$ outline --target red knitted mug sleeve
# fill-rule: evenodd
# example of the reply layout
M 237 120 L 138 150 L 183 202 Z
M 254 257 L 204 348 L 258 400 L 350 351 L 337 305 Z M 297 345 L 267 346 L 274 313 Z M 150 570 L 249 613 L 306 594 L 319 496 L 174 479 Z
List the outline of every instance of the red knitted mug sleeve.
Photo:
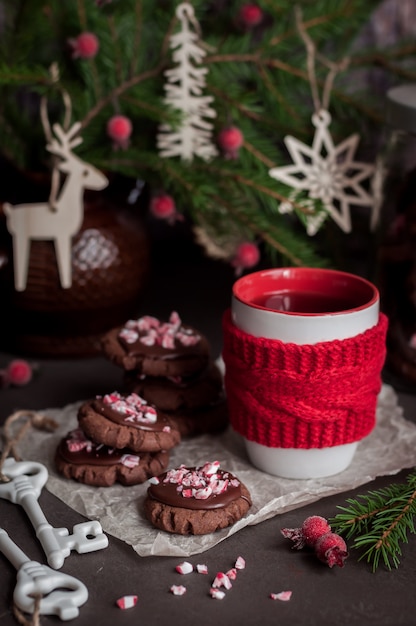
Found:
M 381 375 L 386 353 L 385 343 L 388 321 L 386 316 L 381 313 L 377 324 L 363 333 L 351 338 L 308 345 L 285 344 L 281 341 L 255 337 L 240 330 L 232 322 L 230 308 L 223 315 L 223 358 L 225 365 L 225 387 L 232 427 L 247 439 L 271 447 L 294 448 L 321 448 L 359 441 L 371 432 L 375 425 L 377 397 L 381 387 Z

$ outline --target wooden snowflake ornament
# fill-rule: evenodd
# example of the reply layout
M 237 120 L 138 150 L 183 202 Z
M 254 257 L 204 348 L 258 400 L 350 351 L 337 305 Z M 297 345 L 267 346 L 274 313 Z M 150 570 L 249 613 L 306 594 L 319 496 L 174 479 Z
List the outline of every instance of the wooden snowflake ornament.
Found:
M 375 169 L 373 165 L 354 161 L 354 157 L 359 141 L 359 136 L 355 134 L 341 142 L 338 146 L 334 145 L 329 129 L 331 117 L 327 110 L 322 109 L 312 116 L 312 122 L 316 129 L 313 142 L 311 147 L 291 136 L 285 137 L 284 141 L 294 164 L 270 169 L 268 174 L 273 178 L 288 185 L 296 190 L 307 191 L 309 198 L 321 200 L 324 207 L 335 222 L 344 232 L 348 233 L 352 230 L 350 210 L 351 206 L 364 206 L 373 207 L 374 199 L 362 186 L 363 181 L 373 176 Z M 308 234 L 312 235 L 317 232 L 316 223 L 310 216 Z M 287 210 L 286 204 L 283 210 Z
M 167 80 L 165 87 L 165 103 L 182 114 L 182 121 L 176 129 L 167 124 L 162 124 L 159 128 L 159 133 L 157 139 L 157 146 L 161 157 L 170 157 L 179 156 L 181 160 L 191 162 L 195 156 L 207 161 L 217 155 L 217 150 L 212 140 L 213 124 L 206 119 L 216 117 L 216 112 L 210 107 L 213 97 L 202 94 L 206 84 L 207 68 L 202 66 L 206 52 L 199 43 L 199 35 L 192 27 L 198 31 L 199 25 L 195 18 L 193 8 L 187 1 L 178 5 L 176 15 L 181 24 L 181 30 L 170 38 L 170 46 L 173 50 L 173 60 L 176 66 L 166 71 L 165 76 Z

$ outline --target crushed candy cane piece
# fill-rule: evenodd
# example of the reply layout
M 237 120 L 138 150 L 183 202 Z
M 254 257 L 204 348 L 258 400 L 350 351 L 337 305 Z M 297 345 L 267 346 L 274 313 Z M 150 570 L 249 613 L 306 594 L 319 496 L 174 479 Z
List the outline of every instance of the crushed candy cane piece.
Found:
M 235 568 L 238 570 L 241 570 L 245 568 L 246 564 L 245 560 L 243 557 L 239 556 L 236 560 L 235 564 Z
M 205 463 L 201 470 L 205 475 L 210 476 L 216 473 L 220 467 L 220 462 L 218 461 L 213 461 L 215 462 L 211 462 Z
M 203 574 L 208 574 L 208 569 L 207 565 L 203 564 L 197 564 L 196 567 L 198 573 Z
M 130 469 L 132 469 L 138 466 L 140 461 L 140 457 L 136 455 L 130 454 L 125 454 L 121 457 L 120 461 L 122 465 Z
M 230 579 L 229 578 L 226 574 L 222 572 L 218 572 L 212 584 L 212 587 L 215 588 L 223 587 L 227 589 L 228 590 L 232 588 L 232 584 Z
M 124 421 L 129 422 L 135 422 L 147 424 L 153 424 L 157 422 L 157 412 L 155 408 L 147 403 L 147 401 L 135 393 L 132 393 L 127 396 L 123 396 L 118 392 L 113 392 L 102 396 L 97 396 L 97 398 L 102 400 L 102 402 L 112 410 L 125 415 Z
M 138 595 L 127 595 L 120 598 L 116 601 L 117 606 L 121 609 L 128 609 L 134 607 L 137 603 L 138 599 Z
M 282 591 L 278 593 L 270 593 L 270 598 L 274 600 L 287 601 L 291 600 L 292 591 Z
M 158 477 L 154 476 L 154 477 L 149 478 L 148 482 L 151 484 L 155 484 L 156 485 L 160 483 L 160 479 Z
M 173 585 L 170 587 L 170 591 L 173 595 L 180 596 L 184 595 L 186 592 L 186 587 L 182 585 Z
M 67 447 L 70 452 L 78 452 L 85 449 L 90 453 L 94 445 L 92 441 L 88 439 L 84 433 L 80 428 L 76 428 L 69 433 L 67 440 Z
M 232 477 L 229 472 L 219 470 L 219 461 L 214 461 L 201 467 L 189 468 L 182 464 L 178 468 L 169 470 L 163 480 L 163 482 L 177 485 L 176 491 L 184 498 L 206 499 L 212 496 L 220 495 L 226 491 L 231 487 L 236 488 L 241 484 L 237 479 Z
M 236 568 L 232 568 L 226 572 L 226 576 L 231 580 L 235 580 L 237 577 L 237 570 Z
M 211 588 L 210 590 L 210 594 L 212 598 L 222 600 L 225 596 L 225 592 L 217 588 Z
M 184 561 L 176 566 L 176 571 L 181 574 L 188 574 L 192 572 L 193 572 L 193 566 L 191 563 Z
M 169 322 L 161 322 L 156 318 L 149 316 L 144 316 L 136 320 L 129 320 L 119 332 L 119 337 L 123 339 L 127 343 L 131 344 L 137 341 L 149 346 L 158 345 L 166 349 L 174 349 L 176 340 L 184 346 L 192 346 L 198 343 L 201 339 L 200 335 L 189 329 L 184 328 L 177 312 L 173 311 L 170 316 Z

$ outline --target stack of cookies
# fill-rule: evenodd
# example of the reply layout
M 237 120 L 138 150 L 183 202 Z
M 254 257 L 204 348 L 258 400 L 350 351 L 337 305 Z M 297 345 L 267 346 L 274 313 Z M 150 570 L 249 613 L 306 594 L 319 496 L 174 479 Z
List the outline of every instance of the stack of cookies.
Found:
M 67 434 L 58 445 L 55 457 L 55 463 L 59 472 L 65 476 L 90 485 L 101 486 L 110 486 L 117 482 L 126 485 L 140 484 L 164 471 L 169 464 L 169 451 L 181 441 L 180 432 L 168 418 L 136 393 L 124 395 L 116 391 L 83 403 L 78 410 L 78 427 Z
M 137 394 L 168 416 L 169 421 L 178 429 L 182 437 L 188 437 L 204 433 L 215 433 L 224 430 L 228 424 L 228 412 L 224 393 L 222 376 L 217 366 L 211 357 L 209 344 L 206 338 L 194 328 L 184 325 L 176 312 L 172 312 L 168 321 L 163 321 L 151 316 L 143 316 L 136 320 L 129 320 L 124 326 L 112 330 L 102 338 L 102 349 L 105 356 L 124 370 L 124 385 L 128 392 Z

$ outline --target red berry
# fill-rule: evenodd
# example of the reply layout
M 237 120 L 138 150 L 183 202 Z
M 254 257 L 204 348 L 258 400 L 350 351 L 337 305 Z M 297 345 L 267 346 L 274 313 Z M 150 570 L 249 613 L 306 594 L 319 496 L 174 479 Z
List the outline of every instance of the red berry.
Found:
M 30 365 L 27 361 L 19 359 L 15 359 L 9 363 L 7 369 L 8 379 L 10 384 L 18 386 L 25 385 L 31 380 L 32 376 L 32 369 Z
M 306 545 L 313 547 L 318 539 L 323 535 L 331 531 L 331 528 L 328 522 L 324 517 L 318 516 L 310 516 L 304 520 L 301 529 Z
M 331 528 L 327 520 L 320 516 L 311 516 L 306 518 L 300 528 L 285 528 L 281 530 L 283 536 L 294 541 L 294 548 L 299 549 L 303 548 L 306 545 L 310 547 L 314 546 L 316 542 L 321 536 L 330 532 Z
M 95 57 L 99 49 L 99 41 L 97 37 L 94 33 L 88 32 L 83 32 L 74 39 L 70 39 L 69 42 L 71 46 L 73 51 L 72 56 L 75 58 L 87 59 Z
M 328 532 L 320 537 L 315 544 L 314 548 L 317 556 L 320 560 L 332 568 L 335 564 L 339 566 L 343 568 L 345 560 L 348 556 L 347 546 L 343 538 L 336 533 Z
M 153 216 L 160 219 L 168 220 L 175 216 L 176 212 L 176 208 L 175 203 L 172 197 L 166 194 L 162 195 L 155 196 L 152 200 L 150 204 L 150 211 Z
M 259 262 L 260 258 L 260 253 L 258 248 L 256 244 L 249 242 L 244 242 L 239 245 L 237 249 L 233 264 L 237 267 L 240 267 L 245 269 L 253 267 Z
M 225 128 L 219 133 L 218 140 L 220 147 L 226 152 L 234 152 L 238 150 L 243 144 L 244 138 L 242 132 L 238 128 L 234 126 L 229 127 Z
M 263 17 L 263 13 L 261 8 L 257 5 L 253 3 L 247 3 L 241 7 L 239 15 L 241 21 L 244 25 L 248 27 L 252 27 L 258 25 L 262 21 Z
M 116 148 L 126 149 L 133 129 L 132 124 L 129 118 L 125 116 L 121 115 L 115 115 L 108 120 L 106 129 L 108 135 L 113 141 Z

